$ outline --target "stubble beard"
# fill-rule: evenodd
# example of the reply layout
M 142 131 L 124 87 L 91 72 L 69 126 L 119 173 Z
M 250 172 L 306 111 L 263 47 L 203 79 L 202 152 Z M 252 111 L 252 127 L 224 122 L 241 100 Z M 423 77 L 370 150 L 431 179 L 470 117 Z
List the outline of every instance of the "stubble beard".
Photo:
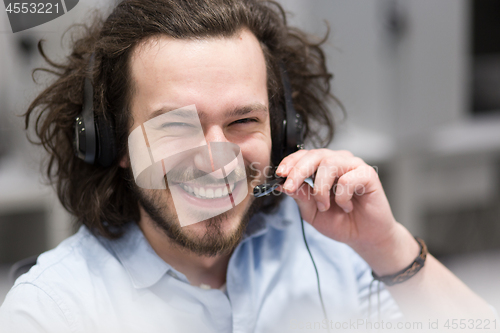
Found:
M 137 186 L 132 179 L 131 187 L 140 205 L 153 222 L 156 229 L 163 233 L 177 246 L 182 249 L 193 253 L 200 256 L 213 257 L 222 254 L 227 254 L 233 251 L 236 246 L 240 243 L 242 239 L 247 226 L 252 216 L 259 210 L 262 201 L 257 199 L 252 198 L 246 203 L 247 207 L 238 216 L 233 209 L 199 223 L 205 223 L 205 231 L 202 237 L 190 234 L 181 227 L 176 213 L 168 185 L 166 190 L 144 190 Z M 237 227 L 227 234 L 224 233 L 221 227 L 227 219 L 237 219 Z M 253 171 L 247 167 L 247 185 L 255 176 Z

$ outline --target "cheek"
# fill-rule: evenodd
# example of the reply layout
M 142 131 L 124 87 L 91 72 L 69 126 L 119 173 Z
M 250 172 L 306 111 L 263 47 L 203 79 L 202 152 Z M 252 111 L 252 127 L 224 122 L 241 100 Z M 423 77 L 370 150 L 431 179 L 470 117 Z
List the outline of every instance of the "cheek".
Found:
M 256 181 L 264 182 L 266 173 L 269 169 L 271 158 L 270 160 L 272 144 L 270 132 L 269 118 L 267 119 L 261 128 L 248 135 L 237 138 L 233 138 L 232 142 L 235 143 L 240 147 L 244 162 L 247 168 L 250 168 L 256 178 Z
M 260 142 L 246 145 L 241 147 L 244 160 L 246 165 L 253 171 L 255 176 L 262 182 L 265 178 L 265 173 L 269 167 L 270 163 L 271 143 L 264 141 Z
M 261 141 L 252 145 L 249 149 L 248 154 L 249 158 L 251 158 L 251 161 L 255 161 L 256 166 L 260 169 L 262 175 L 262 179 L 264 179 L 270 166 L 271 162 L 271 158 L 272 142 L 271 137 L 272 136 L 268 135 Z

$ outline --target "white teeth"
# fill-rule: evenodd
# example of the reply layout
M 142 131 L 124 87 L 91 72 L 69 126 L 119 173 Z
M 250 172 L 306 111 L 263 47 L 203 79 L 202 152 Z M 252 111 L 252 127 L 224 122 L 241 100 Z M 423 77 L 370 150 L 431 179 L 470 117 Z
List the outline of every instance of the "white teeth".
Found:
M 216 189 L 210 188 L 198 187 L 194 186 L 192 187 L 185 184 L 180 184 L 181 188 L 188 193 L 193 195 L 199 198 L 205 199 L 209 199 L 220 198 L 228 196 L 229 192 L 227 186 L 223 186 Z M 230 189 L 231 193 L 233 192 L 235 185 L 230 183 Z

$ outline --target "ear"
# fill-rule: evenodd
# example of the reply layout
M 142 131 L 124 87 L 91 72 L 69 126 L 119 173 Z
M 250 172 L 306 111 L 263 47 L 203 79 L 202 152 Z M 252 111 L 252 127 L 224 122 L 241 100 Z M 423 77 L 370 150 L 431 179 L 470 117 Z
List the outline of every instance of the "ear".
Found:
M 130 167 L 130 160 L 128 154 L 125 154 L 121 159 L 119 163 L 119 165 L 120 167 L 125 169 Z

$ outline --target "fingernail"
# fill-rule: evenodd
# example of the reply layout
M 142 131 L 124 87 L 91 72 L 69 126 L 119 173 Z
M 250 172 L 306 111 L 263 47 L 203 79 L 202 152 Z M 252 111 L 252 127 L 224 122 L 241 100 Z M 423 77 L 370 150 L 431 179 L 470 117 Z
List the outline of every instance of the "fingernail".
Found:
M 351 209 L 347 208 L 343 208 L 344 212 L 346 213 L 350 213 L 351 211 Z
M 293 187 L 293 180 L 291 179 L 287 179 L 283 187 L 286 190 L 291 191 Z
M 281 174 L 283 173 L 285 168 L 283 167 L 285 166 L 279 166 L 277 170 L 276 171 L 277 174 Z
M 323 203 L 319 202 L 318 201 L 317 206 L 319 211 L 322 212 L 326 211 L 326 207 Z

